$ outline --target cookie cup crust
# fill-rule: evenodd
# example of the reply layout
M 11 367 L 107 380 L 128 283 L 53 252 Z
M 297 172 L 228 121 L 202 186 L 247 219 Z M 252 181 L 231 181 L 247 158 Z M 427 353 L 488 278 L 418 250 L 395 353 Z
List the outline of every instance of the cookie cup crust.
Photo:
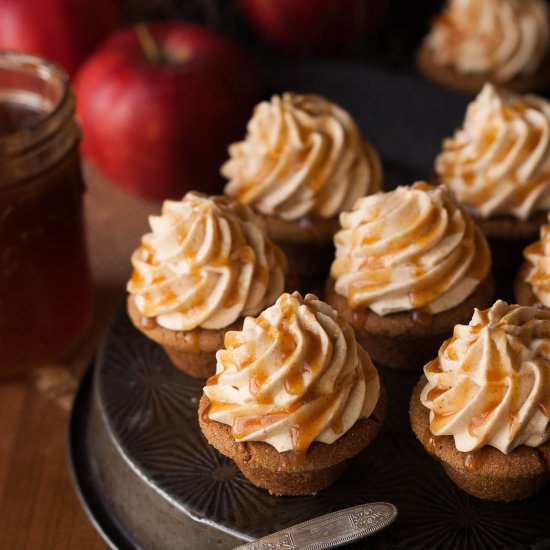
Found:
M 429 47 L 422 45 L 419 49 L 416 56 L 416 62 L 419 69 L 431 82 L 440 86 L 467 94 L 476 94 L 482 89 L 484 84 L 488 82 L 492 83 L 496 86 L 518 93 L 544 91 L 550 83 L 550 52 L 533 75 L 515 77 L 506 81 L 497 81 L 491 73 L 475 74 L 468 74 L 460 73 L 450 67 L 443 67 L 435 62 L 433 53 Z
M 217 350 L 223 347 L 225 332 L 232 330 L 242 330 L 243 318 L 223 329 L 210 330 L 198 327 L 190 331 L 173 331 L 160 326 L 155 321 L 149 325 L 143 322 L 143 316 L 136 306 L 133 296 L 129 295 L 127 299 L 127 311 L 134 326 L 150 339 L 161 345 L 175 366 L 191 376 L 198 378 L 206 378 L 215 374 L 216 364 L 215 354 Z
M 358 339 L 365 348 L 375 363 L 397 369 L 418 369 L 435 356 L 442 342 L 451 335 L 456 324 L 466 324 L 470 321 L 474 307 L 487 308 L 493 303 L 495 292 L 494 284 L 491 276 L 487 276 L 463 302 L 452 308 L 437 314 L 425 314 L 412 311 L 380 316 L 367 307 L 351 308 L 346 298 L 336 292 L 334 279 L 328 278 L 325 290 L 325 299 L 333 307 L 354 327 Z
M 355 425 L 332 444 L 327 444 L 315 442 L 309 447 L 304 460 L 296 461 L 294 452 L 279 453 L 272 445 L 262 442 L 237 442 L 232 435 L 230 426 L 211 420 L 207 413 L 211 401 L 204 395 L 200 398 L 198 416 L 201 429 L 208 442 L 222 454 L 232 459 L 250 482 L 276 495 L 303 495 L 312 494 L 334 483 L 347 469 L 351 460 L 371 443 L 381 429 L 387 411 L 387 396 L 382 388 L 379 400 L 370 418 L 358 420 Z
M 472 453 L 464 453 L 457 450 L 452 436 L 433 436 L 430 430 L 429 411 L 420 401 L 420 395 L 427 382 L 426 376 L 422 376 L 413 391 L 410 402 L 409 412 L 412 429 L 428 453 L 441 462 L 446 472 L 459 488 L 476 497 L 488 500 L 501 501 L 511 501 L 526 498 L 536 493 L 550 480 L 550 442 L 536 448 L 520 446 L 507 455 L 492 447 L 486 446 Z M 466 467 L 465 463 L 468 456 L 474 457 L 475 469 Z

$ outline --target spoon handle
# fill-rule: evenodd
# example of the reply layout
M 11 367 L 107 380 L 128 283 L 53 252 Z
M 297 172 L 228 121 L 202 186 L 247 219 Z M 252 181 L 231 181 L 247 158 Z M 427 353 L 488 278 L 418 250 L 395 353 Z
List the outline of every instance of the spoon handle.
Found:
M 290 527 L 238 547 L 233 550 L 323 550 L 337 547 L 367 537 L 380 531 L 392 523 L 397 516 L 397 509 L 393 504 L 382 502 L 375 502 L 339 510 Z

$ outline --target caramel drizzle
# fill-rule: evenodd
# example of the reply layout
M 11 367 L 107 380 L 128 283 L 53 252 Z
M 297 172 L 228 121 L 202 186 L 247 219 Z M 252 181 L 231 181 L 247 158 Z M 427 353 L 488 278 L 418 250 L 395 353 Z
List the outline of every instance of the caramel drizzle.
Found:
M 282 295 L 280 305 L 282 313 L 279 323 L 275 326 L 271 325 L 262 313 L 255 321 L 272 341 L 276 341 L 279 354 L 278 365 L 283 365 L 289 361 L 297 348 L 297 339 L 292 330 L 292 326 L 300 326 L 303 346 L 303 353 L 293 361 L 283 379 L 283 387 L 288 394 L 298 396 L 286 409 L 273 409 L 265 414 L 234 417 L 232 428 L 233 437 L 237 440 L 242 440 L 255 432 L 267 429 L 276 423 L 285 420 L 294 414 L 293 423 L 290 429 L 293 448 L 296 453 L 305 453 L 313 441 L 328 425 L 331 418 L 330 428 L 336 433 L 341 433 L 343 429 L 342 415 L 344 406 L 338 407 L 340 392 L 336 391 L 331 395 L 317 394 L 314 383 L 308 388 L 305 383 L 305 376 L 309 375 L 315 381 L 324 363 L 322 351 L 318 343 L 319 335 L 310 331 L 297 319 L 295 306 L 288 295 Z M 263 361 L 255 361 L 248 353 L 239 365 L 237 361 L 231 361 L 239 370 L 253 364 L 249 380 L 249 389 L 259 404 L 268 405 L 273 403 L 274 397 L 269 386 L 270 375 Z M 240 332 L 230 332 L 226 334 L 225 343 L 229 349 L 228 353 L 237 346 L 248 345 L 240 342 Z M 217 384 L 222 373 L 218 373 L 207 381 L 207 385 Z M 225 404 L 228 411 L 237 405 Z M 340 385 L 345 385 L 346 381 L 341 381 Z
M 206 224 L 208 219 L 212 220 L 213 236 L 213 253 L 204 259 L 204 264 L 195 262 L 201 243 L 196 244 L 198 240 L 181 235 L 177 237 L 183 247 L 182 252 L 184 258 L 191 268 L 191 274 L 195 276 L 194 291 L 183 303 L 168 285 L 161 285 L 167 281 L 164 268 L 155 261 L 156 252 L 150 244 L 142 242 L 139 250 L 144 250 L 143 256 L 149 264 L 157 268 L 153 273 L 153 278 L 149 283 L 156 288 L 142 291 L 146 305 L 145 315 L 152 316 L 160 309 L 173 309 L 184 314 L 197 314 L 202 317 L 210 306 L 209 297 L 219 278 L 214 270 L 205 271 L 203 267 L 224 267 L 229 270 L 229 283 L 223 302 L 219 304 L 219 308 L 230 308 L 239 303 L 245 303 L 250 286 L 242 285 L 239 275 L 244 265 L 252 264 L 254 268 L 251 285 L 259 285 L 264 288 L 268 288 L 270 276 L 268 267 L 259 261 L 254 250 L 248 243 L 243 227 L 243 222 L 235 213 L 225 210 L 223 204 L 215 204 L 219 211 L 217 216 L 222 216 L 230 226 L 231 240 L 231 248 L 227 253 L 222 246 L 222 235 L 216 215 L 213 215 L 214 207 L 197 203 L 192 214 L 192 222 Z M 138 270 L 134 269 L 131 278 L 131 284 L 139 294 L 147 282 Z M 273 251 L 271 243 L 266 241 L 266 257 L 274 261 L 281 259 Z

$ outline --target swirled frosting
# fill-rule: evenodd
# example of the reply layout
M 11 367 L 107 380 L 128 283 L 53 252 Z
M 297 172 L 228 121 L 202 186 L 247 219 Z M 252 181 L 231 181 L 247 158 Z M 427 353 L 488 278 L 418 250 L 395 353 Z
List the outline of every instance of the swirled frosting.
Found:
M 550 102 L 539 97 L 531 95 L 521 96 L 496 90 L 493 86 L 488 84 L 468 108 L 463 128 L 457 131 L 452 138 L 444 140 L 442 153 L 436 158 L 436 171 L 441 181 L 451 187 L 460 201 L 472 207 L 485 219 L 495 215 L 508 215 L 524 220 L 537 211 L 550 209 Z
M 550 311 L 536 308 L 511 305 L 499 300 L 490 309 L 482 311 L 476 309 L 469 325 L 455 325 L 454 336 L 442 345 L 437 358 L 423 368 L 428 381 L 421 394 L 421 403 L 430 410 L 430 429 L 433 434 L 453 436 L 457 450 L 467 452 L 491 445 L 506 454 L 521 445 L 536 447 L 550 440 Z
M 218 329 L 230 325 L 240 317 L 257 313 L 274 302 L 284 289 L 286 268 L 286 258 L 280 249 L 267 238 L 262 230 L 254 222 L 253 215 L 247 207 L 225 197 L 208 197 L 196 192 L 188 192 L 181 201 L 164 201 L 161 216 L 150 216 L 149 221 L 152 231 L 142 237 L 141 244 L 132 255 L 133 275 L 127 286 L 128 292 L 134 296 L 136 306 L 145 317 L 154 318 L 159 325 L 167 329 L 187 331 L 195 328 Z
M 547 307 L 550 307 L 550 213 L 547 218 L 549 223 L 543 226 L 540 231 L 540 240 L 528 246 L 524 251 L 524 256 L 527 262 L 527 268 L 525 272 L 525 280 L 530 286 L 533 292 L 540 302 Z
M 298 292 L 282 295 L 275 304 L 256 318 L 247 317 L 241 332 L 231 331 L 225 335 L 225 348 L 217 352 L 217 372 L 207 383 L 203 391 L 210 401 L 208 418 L 232 427 L 232 434 L 236 441 L 259 441 L 269 443 L 279 451 L 306 451 L 312 442 L 333 443 L 360 419 L 369 417 L 377 404 L 380 392 L 379 376 L 368 355 L 357 342 L 352 328 L 340 318 L 332 308 L 310 293 L 304 299 Z
M 431 32 L 426 39 L 425 46 L 429 48 L 437 65 L 449 67 L 462 74 L 486 74 L 497 81 L 503 82 L 521 75 L 529 75 L 535 73 L 547 55 L 550 47 L 550 27 L 549 10 L 544 0 L 450 0 L 447 6 L 434 21 Z
M 225 189 L 225 193 L 252 207 L 261 213 L 287 220 L 296 220 L 307 215 L 314 215 L 324 218 L 330 218 L 351 207 L 357 198 L 379 189 L 381 182 L 381 168 L 377 153 L 361 136 L 356 125 L 348 113 L 333 103 L 319 96 L 286 93 L 281 96 L 273 96 L 270 102 L 264 101 L 257 106 L 249 123 L 246 139 L 230 146 L 230 159 L 222 166 L 221 173 L 230 180 Z
M 335 280 L 335 291 L 348 299 L 350 307 L 367 306 L 379 315 L 423 308 L 426 312 L 437 313 L 452 308 L 468 297 L 489 274 L 491 261 L 487 242 L 470 218 L 458 205 L 452 194 L 443 186 L 433 187 L 424 182 L 417 182 L 411 187 L 402 186 L 390 192 L 377 194 L 358 200 L 351 212 L 340 214 L 341 230 L 335 235 L 336 257 L 331 267 L 331 275 Z

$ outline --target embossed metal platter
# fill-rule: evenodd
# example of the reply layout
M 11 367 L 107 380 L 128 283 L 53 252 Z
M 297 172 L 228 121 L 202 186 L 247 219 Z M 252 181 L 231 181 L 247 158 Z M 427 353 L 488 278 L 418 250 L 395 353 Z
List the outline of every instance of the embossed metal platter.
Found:
M 70 444 L 76 481 L 91 517 L 115 547 L 200 550 L 230 548 L 314 517 L 346 507 L 377 501 L 393 502 L 399 509 L 399 518 L 389 528 L 349 548 L 550 548 L 550 485 L 532 499 L 506 504 L 482 501 L 461 492 L 415 439 L 408 422 L 408 400 L 419 374 L 380 369 L 390 400 L 386 424 L 375 442 L 356 460 L 347 474 L 333 486 L 309 497 L 274 497 L 248 483 L 229 459 L 224 458 L 206 443 L 197 425 L 196 410 L 202 384 L 175 369 L 161 349 L 133 328 L 122 308 L 112 321 L 96 361 L 93 383 L 83 387 L 75 403 Z M 406 184 L 418 178 L 428 178 L 441 137 L 450 133 L 460 122 L 468 99 L 436 88 L 416 77 L 353 65 L 306 65 L 270 69 L 271 89 L 278 91 L 288 89 L 322 93 L 350 109 L 364 132 L 382 152 L 389 185 Z M 503 278 L 498 283 L 500 297 L 510 298 L 511 282 Z
M 461 492 L 416 440 L 409 427 L 407 411 L 409 395 L 419 375 L 382 369 L 382 377 L 390 398 L 389 412 L 384 429 L 372 445 L 357 459 L 348 473 L 332 487 L 308 497 L 274 497 L 251 485 L 229 461 L 206 443 L 198 427 L 196 409 L 202 383 L 176 370 L 161 348 L 144 337 L 132 326 L 122 308 L 114 318 L 96 362 L 92 399 L 81 396 L 74 407 L 81 417 L 79 433 L 73 433 L 72 452 L 87 455 L 88 485 L 92 485 L 95 499 L 102 499 L 111 523 L 132 533 L 135 546 L 147 548 L 228 548 L 306 520 L 346 507 L 374 501 L 390 501 L 399 508 L 399 518 L 390 528 L 368 539 L 368 548 L 519 548 L 540 545 L 550 537 L 550 486 L 531 499 L 505 504 L 482 501 Z M 350 548 L 364 548 L 366 543 L 357 542 Z

